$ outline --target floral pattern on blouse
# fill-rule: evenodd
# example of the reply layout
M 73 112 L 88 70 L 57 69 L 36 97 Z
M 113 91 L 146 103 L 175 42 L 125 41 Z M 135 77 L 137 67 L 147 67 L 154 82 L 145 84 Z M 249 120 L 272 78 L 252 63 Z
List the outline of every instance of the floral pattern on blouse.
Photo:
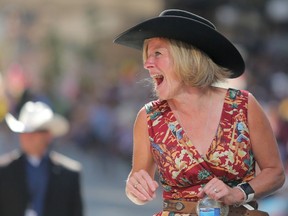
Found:
M 201 156 L 193 144 L 189 139 L 180 124 L 175 117 L 167 102 L 168 101 L 155 100 L 145 105 L 147 116 L 148 128 L 152 154 L 157 165 L 161 183 L 163 188 L 163 199 L 181 199 L 194 201 L 198 200 L 197 195 L 200 188 L 213 178 L 217 177 L 231 187 L 235 186 L 241 182 L 248 182 L 255 176 L 255 162 L 251 147 L 247 117 L 248 95 L 248 91 L 242 90 L 228 89 L 226 93 L 221 116 L 215 136 L 206 154 Z M 176 215 L 172 212 L 159 212 L 156 216 L 165 215 Z

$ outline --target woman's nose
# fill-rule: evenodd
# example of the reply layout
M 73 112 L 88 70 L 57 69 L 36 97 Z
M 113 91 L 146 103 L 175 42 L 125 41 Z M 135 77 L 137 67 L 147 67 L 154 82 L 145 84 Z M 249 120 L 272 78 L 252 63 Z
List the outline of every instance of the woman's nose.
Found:
M 144 68 L 146 69 L 150 69 L 150 68 L 154 67 L 154 62 L 151 57 L 148 57 L 145 62 L 144 64 Z

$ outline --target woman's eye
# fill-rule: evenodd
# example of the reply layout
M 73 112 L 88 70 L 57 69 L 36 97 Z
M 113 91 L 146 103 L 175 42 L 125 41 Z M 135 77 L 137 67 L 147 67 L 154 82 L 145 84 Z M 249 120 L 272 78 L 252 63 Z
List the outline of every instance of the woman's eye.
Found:
M 157 51 L 155 52 L 155 56 L 157 56 L 161 55 L 161 52 Z

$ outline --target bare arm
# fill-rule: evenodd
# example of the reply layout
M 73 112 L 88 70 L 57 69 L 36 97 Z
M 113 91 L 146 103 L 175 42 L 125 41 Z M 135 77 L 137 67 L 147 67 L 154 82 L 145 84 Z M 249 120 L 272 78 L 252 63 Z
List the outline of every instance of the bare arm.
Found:
M 136 204 L 141 205 L 155 198 L 156 194 L 155 192 L 158 186 L 158 184 L 154 179 L 155 172 L 156 168 L 150 149 L 150 143 L 148 134 L 147 121 L 147 117 L 144 107 L 139 112 L 136 118 L 134 126 L 133 145 L 133 160 L 132 169 L 128 177 L 126 185 L 126 193 L 129 199 Z
M 281 159 L 279 153 L 278 146 L 268 119 L 259 104 L 253 96 L 249 93 L 248 114 L 248 123 L 250 130 L 250 138 L 251 140 L 253 153 L 261 171 L 254 179 L 249 182 L 255 192 L 255 198 L 258 198 L 266 196 L 274 192 L 282 186 L 285 180 L 284 170 Z

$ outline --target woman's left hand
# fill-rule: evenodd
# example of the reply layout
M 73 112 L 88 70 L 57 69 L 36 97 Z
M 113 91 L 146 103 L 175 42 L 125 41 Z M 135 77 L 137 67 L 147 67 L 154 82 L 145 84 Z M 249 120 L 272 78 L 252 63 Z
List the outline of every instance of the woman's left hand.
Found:
M 198 194 L 197 197 L 202 198 L 206 195 L 212 198 L 213 199 L 221 201 L 225 204 L 228 205 L 232 205 L 238 203 L 242 203 L 245 198 L 243 192 L 242 192 L 237 188 L 232 188 L 227 185 L 222 181 L 215 177 L 206 184 Z

